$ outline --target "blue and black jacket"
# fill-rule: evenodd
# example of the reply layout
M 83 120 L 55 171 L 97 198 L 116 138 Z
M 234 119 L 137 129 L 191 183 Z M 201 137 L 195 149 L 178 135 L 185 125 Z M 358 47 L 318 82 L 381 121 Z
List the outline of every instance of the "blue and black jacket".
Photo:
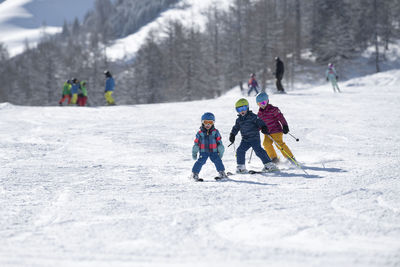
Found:
M 243 116 L 239 114 L 238 115 L 238 119 L 237 117 L 236 122 L 231 131 L 231 135 L 232 134 L 236 136 L 239 131 L 241 132 L 243 142 L 244 141 L 252 141 L 259 140 L 260 136 L 259 131 L 261 127 L 266 126 L 264 122 L 255 114 L 251 111 L 250 110 Z

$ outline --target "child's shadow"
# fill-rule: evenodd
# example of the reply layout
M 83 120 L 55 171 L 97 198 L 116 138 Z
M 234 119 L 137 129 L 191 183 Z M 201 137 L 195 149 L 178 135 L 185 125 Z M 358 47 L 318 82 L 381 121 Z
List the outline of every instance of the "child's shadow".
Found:
M 297 174 L 299 173 L 289 173 L 282 171 L 278 172 L 277 172 L 271 177 L 286 177 L 284 178 L 293 177 L 300 177 L 308 179 L 321 179 L 325 177 L 317 175 L 303 173 Z M 267 175 L 270 177 L 272 176 Z
M 253 181 L 237 180 L 231 178 L 230 177 L 228 181 L 234 182 L 237 183 L 250 184 L 254 185 L 271 186 L 276 186 L 279 184 L 273 184 L 258 182 Z
M 260 182 L 253 181 L 241 180 L 232 179 L 230 176 L 229 179 L 224 181 L 218 181 L 218 183 L 227 183 L 232 182 L 242 184 L 250 184 L 254 185 L 269 186 L 276 186 L 279 184 L 272 184 Z M 211 182 L 211 181 L 207 181 L 207 182 Z M 212 182 L 216 182 L 214 181 L 212 181 Z
M 335 172 L 347 172 L 347 170 L 345 170 L 338 168 L 328 168 L 324 167 L 320 168 L 322 167 L 307 166 L 303 166 L 303 169 L 308 170 L 318 171 Z

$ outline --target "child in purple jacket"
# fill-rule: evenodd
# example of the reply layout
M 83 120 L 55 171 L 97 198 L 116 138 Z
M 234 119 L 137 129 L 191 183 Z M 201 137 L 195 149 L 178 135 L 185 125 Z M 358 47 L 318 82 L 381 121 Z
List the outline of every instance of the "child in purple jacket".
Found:
M 279 108 L 269 104 L 269 96 L 264 92 L 262 92 L 256 96 L 256 101 L 259 107 L 258 117 L 266 124 L 269 130 L 269 134 L 264 137 L 263 145 L 268 155 L 275 164 L 279 162 L 277 155 L 273 146 L 273 142 L 270 137 L 283 149 L 282 153 L 284 157 L 294 159 L 292 152 L 283 140 L 283 134 L 287 134 L 289 131 L 288 123 L 279 109 Z

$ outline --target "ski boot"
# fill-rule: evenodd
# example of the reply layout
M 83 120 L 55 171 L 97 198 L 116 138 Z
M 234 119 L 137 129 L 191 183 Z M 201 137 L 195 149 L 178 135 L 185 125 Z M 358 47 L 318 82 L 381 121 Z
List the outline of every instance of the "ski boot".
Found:
M 272 163 L 277 164 L 280 162 L 279 158 L 276 157 L 271 159 Z
M 224 181 L 228 179 L 228 177 L 226 173 L 224 172 L 226 171 L 221 171 L 217 172 L 219 173 L 217 177 L 215 177 L 215 180 L 220 181 Z
M 261 170 L 264 172 L 268 172 L 279 171 L 278 167 L 272 162 L 267 162 L 269 163 L 264 164 L 264 168 Z
M 237 165 L 236 172 L 236 173 L 240 174 L 244 174 L 248 173 L 248 171 L 245 166 L 246 165 Z
M 198 173 L 192 173 L 191 178 L 192 179 L 197 182 L 203 182 L 204 181 L 201 177 L 200 179 Z

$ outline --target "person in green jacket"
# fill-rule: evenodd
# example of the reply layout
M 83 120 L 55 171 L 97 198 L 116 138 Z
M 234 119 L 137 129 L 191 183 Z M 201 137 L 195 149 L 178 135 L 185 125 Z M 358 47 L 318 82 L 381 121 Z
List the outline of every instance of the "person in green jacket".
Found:
M 86 81 L 81 81 L 78 90 L 78 105 L 81 106 L 85 106 L 87 101 L 87 96 Z
M 68 99 L 68 102 L 66 103 L 70 104 L 71 100 L 71 86 L 72 82 L 69 80 L 68 80 L 64 83 L 63 88 L 62 97 L 59 102 L 59 105 L 62 106 L 64 101 L 67 99 Z

